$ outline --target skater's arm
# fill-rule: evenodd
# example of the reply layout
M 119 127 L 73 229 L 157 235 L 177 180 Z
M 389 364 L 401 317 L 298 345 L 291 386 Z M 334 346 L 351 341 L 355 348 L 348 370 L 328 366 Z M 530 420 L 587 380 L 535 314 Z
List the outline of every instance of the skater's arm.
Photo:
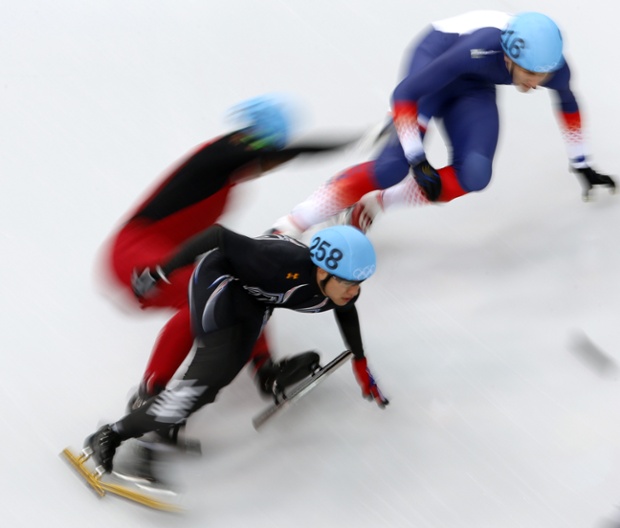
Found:
M 361 334 L 359 319 L 355 305 L 353 305 L 340 308 L 334 309 L 334 314 L 338 323 L 343 339 L 348 348 L 352 351 L 356 359 L 360 359 L 364 357 L 364 351 Z
M 389 400 L 383 395 L 376 382 L 374 377 L 369 368 L 364 352 L 362 344 L 359 320 L 356 308 L 354 305 L 334 310 L 345 341 L 354 355 L 352 362 L 352 366 L 355 377 L 362 390 L 362 396 L 368 400 L 375 401 L 378 406 L 382 408 L 389 404 Z
M 223 243 L 223 239 L 227 233 L 232 233 L 227 229 L 219 224 L 215 224 L 191 238 L 184 244 L 179 249 L 171 258 L 160 266 L 163 273 L 167 276 L 175 270 L 185 266 L 193 264 L 199 256 L 213 249 L 222 247 Z
M 544 85 L 554 91 L 556 108 L 561 131 L 568 155 L 571 169 L 578 177 L 583 187 L 583 199 L 587 202 L 590 198 L 590 192 L 594 186 L 608 187 L 611 192 L 615 192 L 616 184 L 613 177 L 598 172 L 591 167 L 590 157 L 588 153 L 590 149 L 586 144 L 582 128 L 582 120 L 578 103 L 571 89 L 570 84 L 571 72 L 566 62 L 563 67 L 550 78 Z
M 275 151 L 265 151 L 260 154 L 260 164 L 263 171 L 268 171 L 299 156 L 327 153 L 337 151 L 352 145 L 358 138 L 351 140 L 332 141 L 316 142 L 311 142 L 288 147 Z
M 168 276 L 177 269 L 194 264 L 198 257 L 214 249 L 224 249 L 226 245 L 233 245 L 233 251 L 245 251 L 245 242 L 248 238 L 229 230 L 218 224 L 214 225 L 191 238 L 184 244 L 166 261 L 160 264 L 140 270 L 135 269 L 131 278 L 133 292 L 140 299 L 147 298 L 160 282 L 168 282 Z

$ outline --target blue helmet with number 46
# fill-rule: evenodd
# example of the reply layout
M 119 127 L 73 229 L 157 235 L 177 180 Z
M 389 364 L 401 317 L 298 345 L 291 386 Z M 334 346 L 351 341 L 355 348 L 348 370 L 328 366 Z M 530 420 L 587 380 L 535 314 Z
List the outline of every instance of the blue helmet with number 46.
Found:
M 516 15 L 511 19 L 502 33 L 501 40 L 502 49 L 511 60 L 523 69 L 537 73 L 548 73 L 560 69 L 564 64 L 562 35 L 556 23 L 546 15 L 536 12 L 524 12 Z
M 376 255 L 372 243 L 361 231 L 351 226 L 335 226 L 320 230 L 313 236 L 310 246 L 310 253 L 312 262 L 332 275 L 345 280 L 359 282 L 363 281 L 370 277 L 376 270 Z

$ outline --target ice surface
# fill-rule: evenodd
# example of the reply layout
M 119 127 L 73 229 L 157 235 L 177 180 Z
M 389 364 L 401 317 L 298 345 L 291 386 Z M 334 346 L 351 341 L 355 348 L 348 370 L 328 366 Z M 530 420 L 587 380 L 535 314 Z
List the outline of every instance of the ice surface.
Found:
M 2 526 L 106 527 L 135 525 L 227 528 L 334 527 L 544 528 L 599 527 L 614 516 L 620 500 L 620 386 L 617 373 L 620 248 L 618 199 L 602 192 L 594 203 L 581 203 L 579 185 L 568 169 L 564 150 L 545 89 L 524 96 L 508 86 L 499 90 L 502 132 L 493 182 L 486 191 L 440 207 L 396 211 L 380 219 L 370 234 L 380 258 L 378 275 L 366 284 L 359 305 L 369 362 L 392 403 L 384 412 L 363 400 L 348 367 L 343 368 L 289 413 L 256 434 L 250 420 L 264 405 L 246 371 L 192 422 L 191 432 L 202 439 L 204 456 L 178 471 L 187 490 L 188 514 L 174 518 L 112 499 L 96 500 L 57 457 L 66 445 L 78 446 L 99 422 L 121 417 L 128 391 L 138 380 L 165 314 L 125 315 L 98 290 L 94 272 L 98 249 L 126 210 L 172 163 L 198 143 L 225 130 L 224 110 L 241 99 L 268 91 L 292 92 L 306 108 L 305 131 L 355 132 L 376 123 L 385 113 L 405 47 L 429 21 L 479 7 L 516 11 L 543 7 L 527 2 L 415 2 L 400 0 L 275 0 L 226 2 L 110 0 L 100 2 L 5 0 L 0 5 L 0 138 L 2 269 L 1 443 Z M 615 78 L 617 5 L 613 2 L 544 2 L 544 9 L 562 26 L 597 168 L 620 176 L 616 126 L 620 119 Z M 353 151 L 312 163 L 292 165 L 237 189 L 235 206 L 223 223 L 249 235 L 258 234 L 335 172 L 363 159 L 368 153 Z M 276 314 L 271 326 L 278 355 L 317 347 L 328 359 L 342 351 L 341 339 L 330 315 Z M 437 161 L 446 155 L 436 133 L 428 149 Z

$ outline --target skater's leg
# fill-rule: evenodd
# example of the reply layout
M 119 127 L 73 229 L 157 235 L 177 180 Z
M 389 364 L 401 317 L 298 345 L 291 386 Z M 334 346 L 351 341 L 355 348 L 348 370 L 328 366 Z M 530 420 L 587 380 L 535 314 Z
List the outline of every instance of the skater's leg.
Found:
M 175 314 L 166 324 L 160 333 L 157 339 L 143 377 L 143 385 L 148 395 L 152 396 L 164 389 L 188 355 L 195 340 L 191 331 L 189 307 L 187 304 Z
M 198 348 L 183 379 L 170 385 L 167 389 L 149 400 L 145 405 L 129 414 L 112 426 L 124 439 L 140 436 L 148 432 L 166 429 L 172 425 L 186 421 L 189 416 L 203 406 L 214 401 L 219 391 L 233 380 L 246 362 L 251 350 L 251 343 L 246 343 L 244 348 L 241 342 L 244 333 L 242 327 L 234 327 L 211 333 Z
M 234 281 L 217 281 L 221 274 L 206 266 L 197 268 L 190 297 L 190 311 L 192 319 L 192 331 L 196 339 L 197 349 L 182 380 L 169 386 L 162 392 L 147 401 L 145 405 L 134 411 L 112 426 L 124 438 L 135 437 L 154 430 L 160 430 L 185 421 L 191 413 L 214 400 L 219 390 L 229 384 L 248 361 L 265 321 L 264 307 L 253 299 Z M 209 317 L 203 316 L 208 311 Z M 208 303 L 209 310 L 205 309 Z
M 306 202 L 296 207 L 290 215 L 293 222 L 303 229 L 307 228 L 308 219 L 314 220 L 308 211 L 317 211 L 322 205 L 325 211 L 319 221 L 322 221 L 359 201 L 366 194 L 375 190 L 387 189 L 397 184 L 406 178 L 410 170 L 410 165 L 405 155 L 399 138 L 393 129 L 386 145 L 374 162 L 363 164 L 357 167 L 364 167 L 366 185 L 362 185 L 356 181 L 354 186 L 345 180 L 354 176 L 358 181 L 365 181 L 350 169 L 341 176 L 329 182 Z M 414 50 L 407 64 L 407 75 L 421 69 L 454 40 L 452 36 L 448 38 L 437 32 L 429 32 L 421 41 Z M 420 106 L 420 133 L 423 139 L 426 131 L 426 126 L 435 113 L 437 107 L 441 104 L 442 100 L 438 98 L 437 100 L 422 100 Z M 338 185 L 343 185 L 345 192 L 340 191 Z M 344 179 L 347 185 L 339 182 L 340 177 Z M 313 221 L 311 226 L 319 222 Z
M 264 328 L 257 340 L 252 350 L 250 358 L 251 365 L 253 374 L 265 364 L 265 362 L 272 358 L 268 340 L 266 333 L 266 328 Z
M 278 220 L 273 226 L 276 231 L 295 236 L 315 225 L 324 221 L 350 207 L 366 194 L 377 189 L 383 189 L 399 182 L 407 175 L 409 167 L 397 137 L 394 133 L 376 160 L 364 163 L 351 167 L 325 183 L 303 202 L 295 206 L 289 215 Z
M 494 87 L 475 82 L 464 81 L 452 89 L 458 97 L 448 98 L 450 102 L 436 100 L 428 101 L 429 105 L 435 105 L 436 111 L 441 118 L 450 146 L 452 157 L 450 165 L 437 169 L 441 190 L 437 202 L 447 202 L 471 192 L 479 191 L 485 188 L 491 180 L 492 172 L 492 165 L 499 135 L 499 118 Z M 382 192 L 376 199 L 384 210 L 399 205 L 415 206 L 429 203 L 426 195 L 413 176 L 409 176 L 399 184 Z M 442 98 L 446 99 L 446 94 L 442 94 Z
M 492 166 L 499 135 L 499 118 L 494 87 L 485 87 L 474 90 L 469 90 L 466 95 L 456 100 L 446 111 L 443 120 L 444 127 L 452 145 L 452 166 L 456 183 L 451 185 L 442 180 L 444 187 L 440 196 L 440 201 L 448 201 L 466 193 L 481 191 L 489 184 L 492 176 Z M 456 186 L 463 190 L 460 194 L 454 190 Z

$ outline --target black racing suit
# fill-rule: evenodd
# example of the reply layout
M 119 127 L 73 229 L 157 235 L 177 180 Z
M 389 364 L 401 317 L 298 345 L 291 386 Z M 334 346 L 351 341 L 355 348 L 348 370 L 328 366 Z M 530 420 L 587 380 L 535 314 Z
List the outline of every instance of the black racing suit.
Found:
M 315 313 L 333 310 L 345 343 L 359 359 L 364 356 L 359 321 L 355 305 L 356 297 L 342 307 L 337 306 L 320 291 L 316 275 L 317 269 L 310 259 L 309 248 L 300 242 L 285 236 L 273 235 L 251 238 L 233 232 L 219 225 L 215 225 L 188 241 L 162 268 L 166 274 L 193 261 L 197 256 L 207 252 L 196 268 L 190 284 L 190 305 L 193 332 L 196 338 L 197 350 L 182 381 L 153 398 L 144 406 L 128 415 L 115 425 L 122 438 L 134 437 L 184 421 L 191 414 L 206 404 L 213 402 L 220 389 L 231 383 L 246 363 L 257 338 L 275 308 L 285 308 L 308 313 Z

